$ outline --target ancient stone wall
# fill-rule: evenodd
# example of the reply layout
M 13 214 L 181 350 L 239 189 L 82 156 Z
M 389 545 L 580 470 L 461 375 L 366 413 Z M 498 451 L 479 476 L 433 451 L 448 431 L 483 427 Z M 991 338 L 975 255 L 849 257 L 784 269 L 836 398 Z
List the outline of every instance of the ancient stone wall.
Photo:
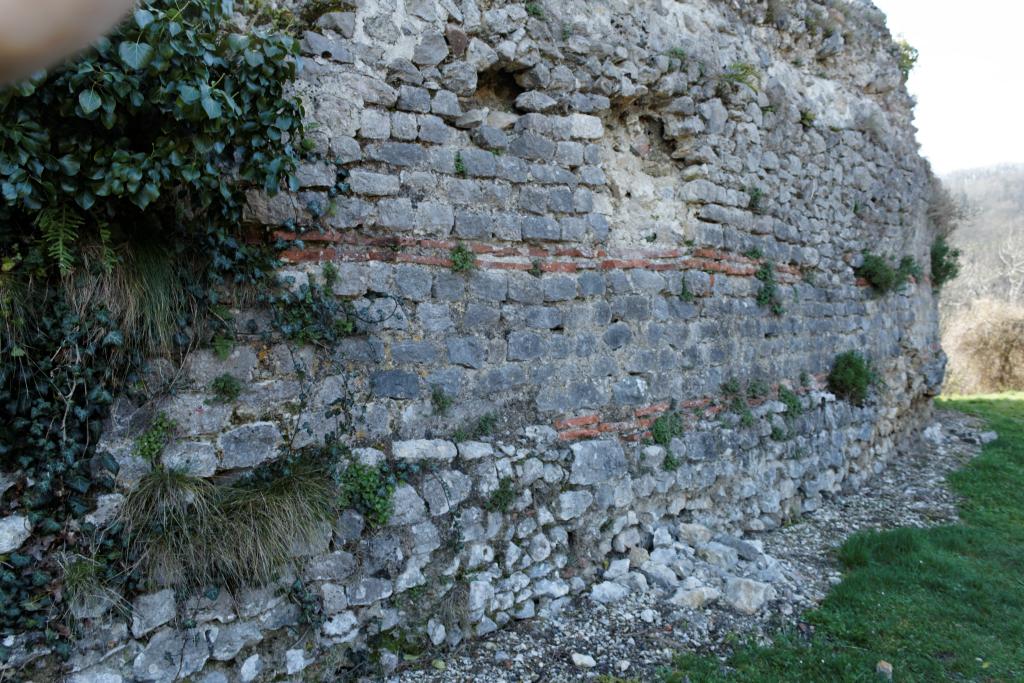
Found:
M 197 599 L 166 590 L 138 599 L 130 621 L 104 617 L 70 662 L 75 681 L 268 680 L 328 661 L 351 663 L 370 645 L 385 669 L 397 662 L 395 643 L 419 639 L 443 648 L 522 619 L 551 615 L 599 581 L 608 560 L 631 558 L 624 571 L 672 591 L 688 570 L 666 569 L 639 553 L 661 526 L 696 522 L 735 533 L 762 531 L 815 508 L 822 496 L 851 491 L 896 455 L 899 440 L 920 421 L 943 376 L 933 293 L 925 275 L 895 294 L 879 296 L 853 273 L 864 250 L 925 264 L 933 235 L 926 215 L 930 170 L 918 154 L 895 47 L 876 8 L 860 1 L 572 0 L 520 4 L 469 0 L 359 0 L 355 8 L 325 14 L 303 40 L 302 91 L 317 159 L 303 167 L 298 193 L 250 197 L 249 221 L 299 239 L 282 274 L 296 288 L 323 280 L 327 262 L 337 270 L 332 292 L 355 306 L 358 333 L 335 345 L 298 347 L 267 339 L 262 315 L 236 311 L 243 340 L 224 361 L 205 349 L 191 353 L 175 393 L 159 406 L 179 427 L 163 462 L 203 477 L 229 476 L 334 435 L 365 463 L 389 462 L 403 467 L 389 524 L 374 530 L 353 510 L 296 557 L 277 585 Z M 835 356 L 854 349 L 872 358 L 884 380 L 863 407 L 835 399 L 823 382 Z M 118 458 L 126 491 L 149 466 L 131 453 L 146 413 L 122 402 L 100 446 Z M 226 371 L 244 383 L 237 402 L 209 404 L 210 380 Z M 286 595 L 297 579 L 314 595 L 323 622 L 302 626 L 302 608 Z M 676 413 L 682 425 L 663 446 L 649 442 L 653 420 Z M 732 378 L 751 394 L 738 405 L 725 394 Z M 780 384 L 799 396 L 800 409 L 776 399 Z M 489 414 L 497 423 L 487 436 L 472 427 Z M 475 268 L 459 273 L 463 249 L 475 256 Z

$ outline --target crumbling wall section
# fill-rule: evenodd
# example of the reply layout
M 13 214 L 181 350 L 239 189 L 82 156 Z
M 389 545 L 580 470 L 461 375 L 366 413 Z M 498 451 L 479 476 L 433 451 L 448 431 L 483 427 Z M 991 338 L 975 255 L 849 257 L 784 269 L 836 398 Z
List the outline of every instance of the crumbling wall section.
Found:
M 935 301 L 926 276 L 882 298 L 853 273 L 864 250 L 926 264 L 933 231 L 925 216 L 930 173 L 914 142 L 911 107 L 884 19 L 868 2 L 579 1 L 522 4 L 468 0 L 359 0 L 356 6 L 323 15 L 304 39 L 301 82 L 314 158 L 300 170 L 302 190 L 270 197 L 252 193 L 247 220 L 301 241 L 285 254 L 291 285 L 321 281 L 328 262 L 337 273 L 332 290 L 357 311 L 357 333 L 331 348 L 266 342 L 261 316 L 237 310 L 244 340 L 225 361 L 204 349 L 190 355 L 179 391 L 159 406 L 179 427 L 178 440 L 164 457 L 199 476 L 229 476 L 279 456 L 282 451 L 340 436 L 362 462 L 399 464 L 407 474 L 394 492 L 394 513 L 385 528 L 372 529 L 351 510 L 312 548 L 303 548 L 277 586 L 197 598 L 158 592 L 136 602 L 131 630 L 115 616 L 95 620 L 96 637 L 84 642 L 70 664 L 76 681 L 167 681 L 201 674 L 234 681 L 360 661 L 353 653 L 374 646 L 385 669 L 397 663 L 394 643 L 418 639 L 443 648 L 520 619 L 553 614 L 602 576 L 603 563 L 649 545 L 658 527 L 685 521 L 753 534 L 815 509 L 822 496 L 849 492 L 895 457 L 899 441 L 919 423 L 942 379 Z M 863 407 L 836 399 L 824 382 L 834 356 L 852 348 L 871 358 L 884 380 Z M 119 459 L 125 489 L 148 467 L 130 454 L 142 420 L 136 407 L 121 403 L 100 447 Z M 209 382 L 227 371 L 245 384 L 236 402 L 208 404 Z M 286 598 L 297 579 L 314 598 L 323 620 L 302 631 L 302 607 Z M 653 420 L 672 413 L 683 427 L 651 444 Z M 487 414 L 497 419 L 491 435 L 458 434 Z M 630 566 L 627 571 L 669 582 L 657 566 Z M 455 270 L 463 248 L 476 259 L 471 271 Z M 778 399 L 780 385 L 797 395 L 799 408 Z M 750 393 L 736 404 L 730 384 Z

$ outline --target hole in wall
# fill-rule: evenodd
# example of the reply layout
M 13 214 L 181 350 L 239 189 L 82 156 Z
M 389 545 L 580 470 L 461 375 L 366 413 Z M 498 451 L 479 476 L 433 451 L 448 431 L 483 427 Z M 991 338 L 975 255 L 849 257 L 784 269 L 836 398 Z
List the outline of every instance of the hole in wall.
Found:
M 478 74 L 477 89 L 473 96 L 474 102 L 480 106 L 499 111 L 514 111 L 514 103 L 516 98 L 525 91 L 516 81 L 513 73 L 505 69 L 493 67 Z

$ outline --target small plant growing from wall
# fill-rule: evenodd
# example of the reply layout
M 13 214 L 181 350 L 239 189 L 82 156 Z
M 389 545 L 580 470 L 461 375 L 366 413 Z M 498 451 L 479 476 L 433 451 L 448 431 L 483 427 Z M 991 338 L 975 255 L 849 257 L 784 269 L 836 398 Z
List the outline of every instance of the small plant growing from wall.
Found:
M 758 378 L 748 382 L 747 393 L 748 398 L 753 399 L 758 399 L 763 398 L 768 395 L 770 388 L 767 382 L 762 379 Z
M 214 354 L 217 359 L 223 361 L 228 359 L 234 347 L 234 341 L 229 337 L 222 335 L 215 335 L 211 342 L 211 348 Z
M 751 186 L 746 189 L 749 198 L 747 208 L 752 212 L 756 214 L 762 213 L 763 208 L 761 203 L 764 197 L 764 191 L 760 188 L 756 186 Z
M 469 272 L 475 269 L 476 265 L 476 258 L 474 254 L 461 243 L 449 251 L 449 255 L 451 263 L 451 270 L 454 272 Z
M 169 442 L 176 425 L 165 413 L 159 413 L 153 420 L 149 428 L 135 441 L 134 454 L 152 464 L 158 459 Z
M 462 442 L 492 435 L 497 427 L 498 421 L 498 416 L 493 413 L 487 413 L 477 418 L 470 426 L 457 429 L 452 435 L 452 440 L 458 442 Z
M 461 155 L 461 152 L 456 152 L 454 159 L 454 167 L 456 174 L 462 176 L 466 175 L 466 170 L 465 163 Z
M 663 414 L 654 420 L 650 427 L 651 439 L 653 443 L 668 448 L 672 439 L 683 435 L 684 431 L 684 426 L 682 418 L 678 412 L 672 411 Z
M 908 78 L 919 57 L 919 51 L 908 43 L 905 39 L 901 39 L 895 42 L 898 52 L 898 64 L 904 79 Z
M 803 407 L 799 397 L 796 393 L 784 385 L 780 385 L 778 392 L 778 399 L 786 407 L 785 414 L 788 419 L 793 419 L 803 414 Z
M 743 84 L 755 91 L 759 90 L 761 76 L 761 72 L 752 64 L 743 62 L 735 62 L 722 74 L 722 80 L 735 84 Z
M 695 300 L 695 296 L 687 284 L 685 277 L 681 278 L 679 298 L 685 303 L 693 303 Z
M 805 129 L 813 126 L 816 120 L 816 117 L 814 113 L 808 110 L 802 110 L 800 116 L 800 123 Z
M 514 501 L 516 496 L 513 479 L 509 477 L 503 477 L 500 481 L 498 487 L 491 495 L 485 506 L 487 510 L 495 512 L 506 512 Z
M 847 351 L 836 356 L 828 380 L 829 389 L 838 396 L 856 405 L 863 405 L 867 398 L 870 390 L 880 379 L 873 369 L 870 361 L 857 351 Z
M 912 276 L 918 278 L 921 274 L 920 268 L 912 258 L 908 256 L 903 257 L 897 267 L 893 267 L 881 256 L 868 252 L 864 252 L 861 266 L 855 269 L 856 275 L 865 279 L 878 294 L 885 294 L 900 290 Z
M 961 253 L 959 249 L 951 247 L 944 236 L 938 236 L 933 243 L 930 252 L 930 265 L 932 284 L 936 290 L 940 289 L 943 285 L 957 277 L 960 271 L 960 259 Z
M 355 333 L 356 313 L 351 302 L 334 294 L 333 286 L 339 276 L 335 265 L 329 262 L 323 265 L 320 281 L 311 276 L 308 284 L 303 284 L 295 290 L 284 289 L 271 298 L 275 326 L 286 339 L 302 344 L 328 345 Z
M 774 276 L 774 264 L 769 261 L 764 261 L 755 273 L 755 278 L 761 282 L 761 288 L 756 296 L 756 300 L 759 306 L 768 308 L 775 315 L 781 315 L 785 312 Z
M 440 415 L 446 415 L 453 404 L 453 400 L 441 387 L 434 387 L 431 393 L 431 403 L 435 414 Z
M 524 7 L 525 10 L 529 16 L 539 19 L 544 19 L 545 15 L 542 5 L 538 2 L 527 2 Z
M 749 391 L 749 386 L 746 392 L 743 386 L 738 378 L 731 376 L 722 384 L 721 389 L 724 396 L 728 401 L 727 405 L 728 409 L 739 417 L 739 424 L 744 427 L 749 427 L 753 425 L 755 420 L 752 412 L 747 402 L 746 395 Z
M 234 402 L 239 397 L 242 387 L 241 381 L 228 373 L 224 373 L 215 378 L 211 383 L 210 387 L 212 395 L 208 402 L 222 404 Z
M 380 527 L 386 524 L 392 514 L 392 498 L 396 483 L 385 466 L 371 466 L 354 461 L 347 464 L 342 471 L 339 478 L 339 504 L 342 509 L 354 509 L 361 514 L 370 527 Z

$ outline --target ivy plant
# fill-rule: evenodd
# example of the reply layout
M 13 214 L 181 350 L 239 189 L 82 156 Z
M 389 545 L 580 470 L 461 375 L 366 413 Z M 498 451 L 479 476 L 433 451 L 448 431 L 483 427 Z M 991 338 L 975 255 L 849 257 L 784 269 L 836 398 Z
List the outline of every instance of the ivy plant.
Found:
M 59 617 L 62 576 L 57 553 L 80 553 L 104 564 L 124 585 L 132 579 L 116 529 L 107 529 L 100 544 L 81 548 L 94 536 L 83 517 L 95 507 L 95 495 L 112 489 L 117 461 L 95 451 L 114 393 L 145 392 L 143 358 L 155 349 L 138 343 L 142 334 L 186 347 L 192 340 L 189 336 L 218 326 L 206 316 L 236 285 L 269 283 L 277 245 L 239 233 L 246 190 L 253 188 L 271 193 L 294 186 L 304 111 L 288 85 L 296 77 L 298 48 L 294 38 L 257 28 L 243 33 L 228 25 L 231 3 L 222 0 L 143 0 L 121 26 L 74 60 L 0 90 L 0 469 L 17 484 L 14 505 L 33 525 L 29 563 L 13 557 L 0 571 L 0 636 L 26 631 L 56 647 L 69 639 Z M 154 336 L 128 314 L 139 306 L 117 305 L 118 284 L 134 279 L 147 287 L 121 289 L 121 303 L 130 300 L 131 291 L 147 292 L 143 308 L 150 318 L 164 317 L 175 334 Z M 160 259 L 195 265 L 196 276 L 182 279 L 190 304 L 168 291 L 175 269 Z M 164 439 L 158 434 L 142 447 L 156 451 Z M 83 297 L 83 291 L 104 291 L 104 296 Z

